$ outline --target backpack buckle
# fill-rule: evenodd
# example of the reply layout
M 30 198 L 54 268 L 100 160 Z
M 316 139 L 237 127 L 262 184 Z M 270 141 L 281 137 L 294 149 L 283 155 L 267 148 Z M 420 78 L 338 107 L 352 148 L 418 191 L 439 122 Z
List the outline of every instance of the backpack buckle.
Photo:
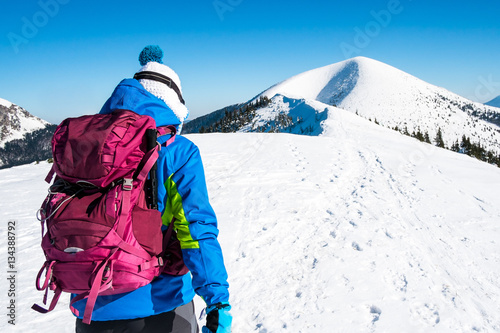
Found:
M 127 191 L 131 191 L 133 188 L 133 179 L 129 179 L 125 178 L 123 183 L 122 186 L 123 190 Z

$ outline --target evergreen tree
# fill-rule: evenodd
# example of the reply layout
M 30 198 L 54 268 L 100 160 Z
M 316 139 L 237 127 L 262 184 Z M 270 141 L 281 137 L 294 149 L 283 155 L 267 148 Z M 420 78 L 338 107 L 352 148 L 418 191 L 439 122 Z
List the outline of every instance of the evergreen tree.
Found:
M 441 128 L 438 128 L 438 130 L 435 139 L 436 146 L 437 146 L 441 148 L 445 148 L 444 140 L 443 140 Z
M 421 133 L 420 128 L 419 128 L 416 133 L 415 136 L 419 141 L 424 142 L 425 140 L 424 135 Z
M 495 156 L 492 151 L 488 151 L 486 154 L 486 161 L 489 163 L 496 164 Z
M 424 135 L 424 142 L 431 144 L 431 142 L 428 132 L 426 131 Z
M 0 148 L 0 160 L 4 163 L 0 168 L 1 169 L 13 166 L 39 161 L 46 160 L 52 156 L 51 144 L 51 140 L 56 127 L 56 125 L 47 125 L 45 128 L 39 129 L 24 135 L 23 139 L 17 139 L 6 142 L 3 148 Z
M 470 139 L 463 135 L 462 138 L 462 140 L 460 144 L 461 152 L 465 154 L 469 155 L 471 150 L 471 144 Z

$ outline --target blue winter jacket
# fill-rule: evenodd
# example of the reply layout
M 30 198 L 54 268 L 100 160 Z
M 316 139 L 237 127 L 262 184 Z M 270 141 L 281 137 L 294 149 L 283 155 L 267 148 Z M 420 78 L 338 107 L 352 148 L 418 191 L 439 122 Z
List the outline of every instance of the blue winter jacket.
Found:
M 92 321 L 101 321 L 140 318 L 170 311 L 191 301 L 196 294 L 200 295 L 208 305 L 229 301 L 227 277 L 220 246 L 217 240 L 218 233 L 216 216 L 209 202 L 202 162 L 198 148 L 185 137 L 177 136 L 174 142 L 167 147 L 163 146 L 159 153 L 157 177 L 159 185 L 158 194 L 159 207 L 165 228 L 175 216 L 174 226 L 181 244 L 184 261 L 191 272 L 183 276 L 162 275 L 149 284 L 131 292 L 117 295 L 101 296 L 97 298 L 92 317 Z M 163 101 L 146 91 L 136 79 L 125 79 L 117 87 L 99 113 L 106 114 L 118 109 L 128 109 L 142 115 L 149 115 L 155 119 L 157 126 L 172 125 L 179 125 L 180 121 Z M 86 300 L 82 300 L 74 304 L 74 308 L 78 310 L 80 319 L 83 315 Z M 160 138 L 160 143 L 164 144 L 167 138 Z

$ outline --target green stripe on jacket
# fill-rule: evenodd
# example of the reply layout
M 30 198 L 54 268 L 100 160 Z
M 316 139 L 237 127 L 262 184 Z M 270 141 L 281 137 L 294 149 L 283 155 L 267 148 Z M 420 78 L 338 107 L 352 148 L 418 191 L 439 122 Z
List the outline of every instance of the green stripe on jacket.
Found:
M 163 224 L 168 226 L 175 216 L 174 228 L 177 232 L 177 236 L 180 242 L 181 249 L 199 249 L 199 242 L 193 239 L 189 229 L 189 223 L 186 219 L 181 196 L 177 189 L 177 186 L 172 179 L 172 175 L 170 175 L 164 185 L 169 199 L 165 206 L 165 209 L 162 218 Z

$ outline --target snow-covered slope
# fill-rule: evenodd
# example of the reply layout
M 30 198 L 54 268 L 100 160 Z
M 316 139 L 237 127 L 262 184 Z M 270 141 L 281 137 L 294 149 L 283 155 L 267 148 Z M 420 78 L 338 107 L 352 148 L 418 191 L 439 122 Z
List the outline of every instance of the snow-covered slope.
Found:
M 21 139 L 25 134 L 45 127 L 49 123 L 39 118 L 32 115 L 27 111 L 21 107 L 3 99 L 0 99 L 0 147 L 4 147 L 6 142 L 16 139 Z
M 492 106 L 498 108 L 500 108 L 500 96 L 497 96 L 497 97 L 486 103 L 484 103 L 485 105 Z
M 328 118 L 322 121 L 323 134 L 319 136 L 245 133 L 188 135 L 199 146 L 204 162 L 210 198 L 219 219 L 220 239 L 229 273 L 234 332 L 291 332 L 295 333 L 336 332 L 500 332 L 500 207 L 498 200 L 500 184 L 500 169 L 461 154 L 436 148 L 372 123 L 344 110 L 328 107 Z M 41 229 L 34 215 L 45 195 L 47 187 L 43 180 L 51 165 L 39 164 L 0 170 L 0 218 L 4 224 L 0 228 L 0 261 L 7 265 L 7 221 L 16 219 L 17 319 L 15 329 L 7 323 L 7 317 L 0 321 L 1 332 L 74 332 L 74 320 L 68 308 L 68 296 L 63 296 L 54 312 L 42 315 L 29 310 L 32 303 L 41 301 L 42 293 L 35 291 L 34 280 L 43 259 L 39 246 Z M 7 307 L 7 284 L 2 282 L 3 307 Z
M 431 138 L 435 137 L 437 130 L 441 128 L 445 142 L 449 148 L 455 141 L 461 141 L 463 135 L 470 137 L 472 142 L 479 142 L 488 149 L 500 153 L 500 128 L 484 119 L 492 121 L 500 121 L 500 110 L 492 107 L 470 101 L 447 90 L 427 83 L 398 69 L 375 60 L 363 57 L 358 57 L 302 73 L 275 85 L 256 97 L 264 96 L 271 98 L 277 94 L 296 99 L 315 100 L 330 105 L 334 105 L 357 114 L 368 119 L 377 120 L 381 125 L 392 128 L 397 127 L 402 130 L 406 127 L 410 134 L 419 130 L 423 133 L 427 132 Z
M 322 122 L 327 118 L 328 112 L 328 106 L 322 103 L 313 100 L 297 99 L 290 98 L 277 93 L 270 101 L 270 103 L 265 107 L 257 109 L 256 114 L 252 121 L 248 124 L 240 129 L 239 132 L 281 132 L 297 134 L 314 135 L 320 135 L 323 131 Z
M 10 102 L 4 99 L 0 98 L 0 106 L 3 106 L 7 108 L 10 108 L 13 103 Z

